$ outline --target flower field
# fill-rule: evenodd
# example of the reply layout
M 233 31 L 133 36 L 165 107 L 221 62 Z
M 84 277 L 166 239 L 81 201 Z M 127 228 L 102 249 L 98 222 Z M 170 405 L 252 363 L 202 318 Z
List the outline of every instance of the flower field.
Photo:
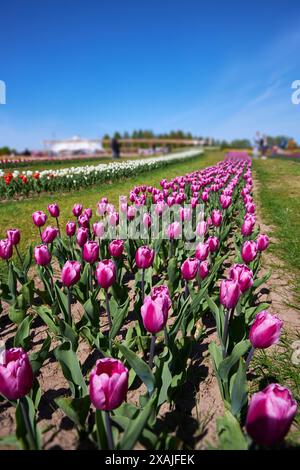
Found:
M 22 171 L 16 170 L 12 172 L 7 172 L 0 168 L 0 198 L 10 198 L 16 196 L 24 196 L 45 191 L 49 192 L 64 191 L 71 191 L 79 188 L 102 183 L 106 181 L 114 181 L 126 177 L 166 166 L 172 163 L 182 161 L 194 157 L 203 151 L 196 149 L 159 157 L 146 158 L 123 162 L 116 162 L 105 164 L 91 165 L 65 168 L 53 170 L 53 169 L 38 171 L 26 170 Z
M 59 444 L 62 448 L 135 449 L 163 450 L 168 449 L 212 448 L 245 450 L 282 447 L 296 415 L 297 403 L 286 383 L 270 383 L 253 393 L 252 368 L 257 355 L 279 343 L 284 321 L 269 311 L 269 304 L 261 301 L 258 293 L 269 279 L 270 273 L 261 273 L 262 258 L 269 245 L 268 235 L 260 231 L 253 194 L 252 161 L 246 152 L 231 152 L 217 165 L 160 181 L 160 187 L 148 186 L 146 173 L 145 184 L 133 186 L 128 195 L 121 195 L 118 208 L 104 196 L 94 208 L 84 207 L 79 200 L 74 206 L 67 225 L 60 223 L 61 209 L 55 202 L 35 209 L 28 223 L 35 227 L 36 243 L 23 253 L 18 249 L 22 235 L 18 227 L 9 228 L 0 243 L 0 256 L 9 274 L 1 279 L 0 293 L 1 297 L 0 408 L 0 442 L 2 446 L 26 449 L 49 449 L 60 431 Z M 150 170 L 193 157 L 198 151 L 189 151 L 173 156 L 139 161 L 40 172 L 38 179 L 27 173 L 25 182 L 16 173 L 8 183 L 1 177 L 1 196 L 6 197 L 33 192 L 69 190 Z M 220 412 L 214 417 L 215 427 L 208 441 L 201 427 L 182 436 L 175 433 L 181 419 L 182 395 L 199 361 L 200 350 L 207 344 L 220 404 Z M 196 390 L 188 397 L 194 406 Z M 214 330 L 213 338 L 207 334 L 210 328 Z M 199 389 L 202 374 L 195 383 Z M 207 400 L 213 391 L 207 388 Z

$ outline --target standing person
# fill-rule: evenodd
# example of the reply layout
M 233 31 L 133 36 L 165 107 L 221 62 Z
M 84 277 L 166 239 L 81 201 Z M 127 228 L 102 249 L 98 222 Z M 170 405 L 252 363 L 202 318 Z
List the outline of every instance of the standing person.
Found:
M 267 157 L 268 144 L 268 140 L 266 135 L 263 135 L 262 142 L 262 159 L 266 159 Z
M 113 157 L 117 159 L 120 158 L 120 145 L 116 137 L 113 137 L 111 140 L 111 146 Z
M 260 139 L 260 135 L 259 131 L 257 131 L 253 139 L 253 144 L 254 142 L 253 149 L 253 158 L 258 158 L 259 154 Z

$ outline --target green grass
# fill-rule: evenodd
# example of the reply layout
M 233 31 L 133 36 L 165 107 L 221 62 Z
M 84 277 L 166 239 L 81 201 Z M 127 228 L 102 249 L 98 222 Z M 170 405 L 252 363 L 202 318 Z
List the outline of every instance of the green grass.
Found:
M 255 160 L 253 167 L 259 183 L 258 194 L 258 200 L 263 219 L 265 223 L 272 226 L 272 235 L 276 238 L 276 243 L 271 244 L 270 249 L 277 257 L 283 260 L 286 268 L 294 274 L 296 292 L 300 295 L 300 216 L 300 166 L 298 162 L 277 160 Z
M 158 186 L 161 179 L 166 178 L 171 178 L 212 165 L 223 158 L 223 152 L 214 152 L 207 155 L 201 155 L 185 162 L 175 163 L 165 168 L 155 170 L 138 175 L 137 177 L 125 179 L 116 183 L 98 185 L 76 191 L 70 193 L 42 194 L 30 199 L 26 199 L 18 201 L 5 201 L 0 204 L 0 238 L 5 237 L 7 228 L 19 228 L 22 234 L 20 247 L 22 252 L 30 243 L 39 241 L 37 228 L 33 225 L 31 217 L 32 213 L 37 210 L 43 210 L 47 212 L 47 208 L 48 204 L 55 202 L 59 204 L 61 211 L 60 221 L 63 231 L 66 222 L 73 219 L 72 208 L 75 203 L 81 203 L 86 207 L 90 207 L 94 210 L 93 220 L 98 220 L 95 212 L 97 202 L 104 196 L 108 197 L 109 201 L 113 203 L 118 207 L 118 199 L 121 194 L 128 195 L 133 186 L 143 184 Z M 47 223 L 55 225 L 55 220 L 49 217 Z

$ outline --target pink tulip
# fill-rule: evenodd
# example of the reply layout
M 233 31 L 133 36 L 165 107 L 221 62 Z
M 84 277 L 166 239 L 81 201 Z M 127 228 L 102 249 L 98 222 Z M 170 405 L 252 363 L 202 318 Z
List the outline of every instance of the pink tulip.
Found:
M 196 230 L 196 234 L 201 237 L 205 235 L 207 231 L 207 222 L 203 220 L 197 224 Z
M 32 368 L 27 353 L 21 348 L 12 348 L 7 350 L 3 350 L 0 354 L 0 394 L 7 398 L 9 400 L 16 400 L 28 394 L 32 387 L 34 378 Z
M 168 287 L 164 285 L 159 285 L 161 286 L 156 286 L 151 289 L 151 291 L 150 295 L 153 301 L 160 297 L 162 300 L 165 308 L 167 312 L 169 312 L 168 311 L 172 305 L 172 303 L 170 293 Z
M 136 215 L 136 211 L 137 211 L 135 206 L 133 205 L 132 205 L 128 207 L 127 212 L 127 216 L 128 220 L 132 220 L 134 219 Z
M 274 344 L 278 343 L 283 325 L 283 321 L 280 320 L 276 315 L 272 315 L 266 311 L 262 311 L 256 315 L 255 319 L 250 329 L 249 338 L 252 345 L 255 349 L 265 349 L 269 347 Z
M 34 257 L 37 264 L 41 266 L 45 266 L 49 264 L 51 260 L 51 255 L 48 249 L 47 245 L 43 244 L 44 245 L 39 245 L 34 248 Z
M 212 253 L 218 250 L 219 246 L 219 239 L 217 237 L 213 236 L 212 236 L 207 239 L 207 243 L 209 247 L 209 251 Z
M 256 258 L 257 254 L 257 245 L 255 241 L 251 240 L 252 241 L 247 241 L 243 244 L 241 253 L 243 261 L 248 264 Z
M 225 308 L 230 309 L 234 308 L 238 302 L 241 293 L 240 290 L 239 285 L 236 281 L 230 280 L 224 280 L 221 282 L 220 289 L 220 302 Z
M 42 239 L 43 243 L 52 243 L 56 237 L 57 237 L 59 232 L 57 228 L 52 227 L 48 226 L 49 227 L 46 227 L 42 233 Z
M 244 220 L 241 230 L 241 232 L 244 237 L 249 236 L 253 233 L 254 226 L 255 224 L 256 223 L 251 220 L 248 219 Z
M 86 242 L 87 242 L 88 238 L 88 229 L 82 227 L 78 229 L 76 237 L 77 242 L 80 247 L 83 247 Z
M 207 191 L 203 191 L 201 195 L 201 198 L 203 202 L 207 202 L 209 198 L 209 193 Z
M 151 215 L 149 213 L 145 213 L 144 215 L 143 213 L 143 224 L 145 228 L 149 228 L 151 225 Z
M 195 256 L 198 260 L 203 261 L 207 259 L 209 252 L 209 245 L 206 243 L 201 242 L 197 245 L 196 249 Z
M 105 230 L 105 227 L 103 223 L 101 222 L 97 222 L 93 224 L 93 231 L 96 237 L 98 238 L 102 238 L 104 234 Z
M 85 214 L 82 214 L 78 216 L 78 223 L 80 227 L 89 228 L 90 222 L 90 221 L 89 217 Z
M 209 273 L 209 265 L 207 261 L 201 261 L 199 265 L 199 268 L 198 273 L 201 279 L 204 280 L 207 276 Z
M 51 216 L 55 218 L 58 218 L 60 214 L 60 210 L 58 205 L 55 203 L 48 205 L 48 210 Z
M 13 245 L 9 239 L 7 238 L 8 239 L 4 239 L 0 240 L 0 256 L 3 260 L 7 260 L 11 258 L 13 253 Z
M 96 278 L 98 283 L 102 288 L 107 289 L 116 281 L 116 267 L 114 262 L 110 259 L 106 259 L 99 262 L 96 269 Z
M 195 278 L 197 274 L 199 266 L 199 260 L 195 258 L 187 258 L 183 263 L 181 267 L 181 274 L 183 278 L 187 281 L 191 280 Z
M 81 266 L 79 262 L 75 261 L 67 261 L 63 267 L 62 269 L 61 276 L 62 282 L 66 287 L 70 287 L 74 285 L 79 281 L 81 273 Z
M 86 215 L 90 220 L 92 217 L 92 209 L 90 208 L 86 208 L 85 210 L 84 208 L 83 215 Z
M 124 249 L 124 241 L 119 239 L 117 240 L 115 240 L 111 241 L 108 247 L 108 248 L 110 255 L 116 258 L 118 258 L 122 256 Z
M 146 269 L 152 266 L 154 260 L 155 252 L 150 247 L 146 246 L 142 246 L 137 249 L 135 256 L 136 266 L 137 264 L 138 269 Z
M 14 246 L 19 244 L 21 236 L 20 230 L 18 229 L 10 229 L 6 231 L 7 237 L 10 241 L 13 246 L 14 244 Z
M 104 215 L 106 211 L 107 203 L 105 202 L 99 202 L 97 205 L 98 215 L 102 216 Z
M 72 237 L 76 232 L 76 226 L 75 222 L 72 221 L 68 221 L 66 225 L 66 232 L 67 236 Z
M 230 279 L 231 279 L 238 282 L 241 292 L 243 293 L 249 289 L 253 284 L 253 274 L 252 270 L 245 265 L 241 264 L 235 264 L 230 268 L 229 275 Z
M 73 207 L 72 211 L 73 215 L 77 218 L 81 215 L 83 208 L 84 207 L 80 204 L 75 204 Z
M 152 300 L 151 296 L 146 296 L 143 305 L 141 309 L 141 313 L 143 321 L 144 326 L 147 331 L 153 334 L 155 334 L 162 330 L 165 326 L 167 321 L 167 314 L 164 302 L 162 298 L 158 297 L 154 300 Z
M 211 216 L 212 224 L 216 227 L 220 226 L 222 222 L 222 212 L 216 209 L 215 208 L 212 212 Z
M 262 446 L 272 446 L 281 442 L 289 430 L 297 411 L 297 403 L 293 398 L 292 394 L 289 389 L 278 384 L 271 383 L 264 390 L 254 394 L 251 399 L 248 410 L 246 421 L 246 426 L 247 432 L 256 443 Z
M 180 237 L 181 233 L 181 225 L 179 222 L 175 221 L 168 226 L 166 232 L 167 236 L 170 240 L 177 239 Z
M 92 370 L 90 376 L 89 392 L 91 401 L 96 409 L 107 411 L 110 411 L 119 407 L 126 398 L 128 387 L 128 381 L 129 373 L 127 369 L 120 360 L 111 358 L 98 359 L 95 366 Z
M 109 225 L 112 226 L 116 226 L 118 224 L 119 220 L 119 213 L 117 212 L 112 212 L 107 215 Z
M 192 216 L 192 212 L 190 208 L 182 208 L 181 206 L 180 211 L 180 217 L 181 221 L 190 221 Z
M 221 207 L 224 209 L 226 209 L 230 206 L 232 202 L 232 198 L 230 196 L 222 195 L 221 194 L 220 199 Z
M 91 264 L 95 263 L 99 258 L 99 246 L 97 242 L 93 241 L 88 241 L 84 244 L 83 249 L 83 260 Z
M 267 249 L 269 245 L 269 238 L 268 236 L 263 234 L 259 234 L 257 238 L 256 244 L 257 242 L 257 248 L 259 252 L 263 251 Z
M 42 226 L 46 223 L 47 217 L 47 215 L 42 211 L 37 211 L 32 214 L 32 219 L 34 223 L 37 227 L 41 227 Z

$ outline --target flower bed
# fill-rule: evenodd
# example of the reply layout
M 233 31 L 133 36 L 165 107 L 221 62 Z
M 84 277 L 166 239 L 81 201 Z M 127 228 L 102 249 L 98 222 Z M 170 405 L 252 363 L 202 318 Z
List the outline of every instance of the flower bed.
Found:
M 261 256 L 269 243 L 267 235 L 261 234 L 256 226 L 255 206 L 252 195 L 251 159 L 247 155 L 232 153 L 224 161 L 212 167 L 168 180 L 162 180 L 160 189 L 145 185 L 133 188 L 128 197 L 121 196 L 119 211 L 105 198 L 98 202 L 96 219 L 91 209 L 78 204 L 73 207 L 73 217 L 63 229 L 59 222 L 60 210 L 56 204 L 49 205 L 47 211 L 37 210 L 32 216 L 39 240 L 22 259 L 18 249 L 21 233 L 16 229 L 8 230 L 6 239 L 0 240 L 0 256 L 8 265 L 8 279 L 1 282 L 1 296 L 6 322 L 18 325 L 14 336 L 8 334 L 0 360 L 0 393 L 10 410 L 9 419 L 16 414 L 16 437 L 2 440 L 26 449 L 38 449 L 48 446 L 40 425 L 41 398 L 70 419 L 77 434 L 76 446 L 104 449 L 131 449 L 137 446 L 149 449 L 180 449 L 188 447 L 187 440 L 176 437 L 160 417 L 167 404 L 171 409 L 177 406 L 182 388 L 187 384 L 190 365 L 197 363 L 194 352 L 206 336 L 203 319 L 213 321 L 216 328 L 216 340 L 210 342 L 209 349 L 225 411 L 217 420 L 219 447 L 223 449 L 269 448 L 280 444 L 289 430 L 297 409 L 297 404 L 284 384 L 272 384 L 250 397 L 248 387 L 251 380 L 251 360 L 257 349 L 265 349 L 278 342 L 283 322 L 267 310 L 269 306 L 259 302 L 256 294 L 270 274 L 260 277 Z M 49 390 L 44 388 L 45 377 L 54 366 L 63 376 L 67 389 L 57 388 L 54 400 L 47 398 Z M 36 332 L 38 321 L 46 328 L 42 342 Z M 201 436 L 194 436 L 194 446 Z M 58 433 L 62 422 L 55 424 Z M 33 258 L 36 269 L 30 268 Z M 18 268 L 14 256 L 19 258 Z

